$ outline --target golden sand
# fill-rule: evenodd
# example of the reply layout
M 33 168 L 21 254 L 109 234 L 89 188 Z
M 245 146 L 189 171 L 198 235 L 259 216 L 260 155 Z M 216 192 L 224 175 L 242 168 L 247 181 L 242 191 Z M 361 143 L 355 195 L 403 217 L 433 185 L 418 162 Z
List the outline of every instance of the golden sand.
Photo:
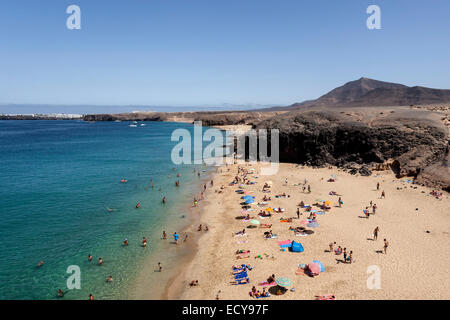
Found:
M 282 213 L 274 213 L 271 218 L 259 219 L 262 223 L 272 224 L 273 233 L 278 235 L 277 239 L 264 239 L 263 233 L 269 229 L 247 229 L 246 237 L 232 237 L 233 233 L 245 228 L 250 224 L 234 218 L 241 215 L 241 195 L 234 193 L 238 186 L 228 186 L 237 173 L 237 164 L 220 168 L 214 179 L 214 188 L 209 188 L 206 199 L 200 210 L 200 223 L 209 227 L 209 232 L 201 232 L 198 249 L 194 258 L 173 281 L 168 293 L 168 298 L 196 299 L 214 299 L 219 291 L 219 299 L 254 299 L 248 294 L 252 287 L 262 290 L 258 283 L 266 280 L 271 274 L 292 279 L 295 290 L 279 296 L 273 295 L 266 299 L 314 299 L 316 295 L 333 294 L 339 299 L 450 299 L 450 285 L 450 201 L 447 193 L 439 200 L 429 194 L 431 189 L 414 185 L 403 179 L 396 179 L 391 172 L 378 172 L 369 177 L 354 176 L 337 169 L 316 169 L 289 164 L 281 164 L 277 175 L 259 177 L 260 165 L 244 164 L 245 169 L 254 168 L 256 173 L 248 177 L 257 183 L 246 187 L 256 199 L 251 215 L 256 217 L 260 209 L 256 203 L 261 202 L 264 195 L 271 196 L 270 207 L 281 207 L 287 210 Z M 309 215 L 301 208 L 300 220 L 296 219 L 297 204 L 302 200 L 307 204 L 312 204 L 319 200 L 330 200 L 335 204 L 327 214 L 317 216 L 319 227 L 312 229 L 315 233 L 309 236 L 295 236 L 289 227 L 303 226 L 299 223 Z M 232 266 L 243 263 L 250 264 L 254 269 L 248 272 L 251 284 L 232 286 Z M 310 263 L 315 259 L 319 260 L 326 266 L 326 271 L 315 277 L 296 275 L 298 265 Z M 329 243 L 334 241 L 341 247 L 353 252 L 354 264 L 338 262 L 343 257 L 327 252 Z M 369 266 L 377 266 L 381 272 L 381 289 L 369 289 L 367 283 Z M 277 241 L 294 240 L 303 244 L 305 250 L 301 253 L 281 251 Z M 377 213 L 366 220 L 362 211 L 372 201 L 377 204 Z M 250 258 L 237 260 L 234 252 L 239 249 L 250 250 Z M 270 194 L 261 193 L 262 186 L 267 179 L 273 182 Z M 329 195 L 330 190 L 342 195 L 343 208 L 336 207 L 338 197 Z M 312 193 L 303 193 L 302 187 L 305 178 L 311 186 Z M 381 253 L 384 237 L 390 242 L 387 254 Z M 377 241 L 372 240 L 373 231 L 377 225 L 381 229 Z M 279 222 L 281 217 L 294 217 L 292 223 Z M 276 194 L 287 193 L 291 198 L 274 199 Z M 199 280 L 199 286 L 193 288 L 188 285 L 191 280 Z M 381 190 L 386 190 L 386 199 L 380 199 Z M 336 175 L 336 182 L 327 182 L 331 175 Z M 197 232 L 197 225 L 191 225 L 191 232 Z M 221 185 L 226 186 L 222 193 L 218 193 Z M 376 190 L 377 181 L 381 184 L 380 191 Z M 255 259 L 256 255 L 263 255 L 263 259 Z M 239 244 L 243 239 L 249 242 Z M 284 184 L 288 177 L 288 185 Z

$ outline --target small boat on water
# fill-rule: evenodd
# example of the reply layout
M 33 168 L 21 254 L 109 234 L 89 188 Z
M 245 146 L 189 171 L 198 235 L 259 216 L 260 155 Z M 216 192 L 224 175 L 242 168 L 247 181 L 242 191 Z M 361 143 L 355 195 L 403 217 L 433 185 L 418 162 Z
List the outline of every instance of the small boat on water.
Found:
M 135 124 L 130 124 L 129 127 L 137 127 L 137 125 Z
M 140 124 L 141 127 L 146 126 L 146 124 Z

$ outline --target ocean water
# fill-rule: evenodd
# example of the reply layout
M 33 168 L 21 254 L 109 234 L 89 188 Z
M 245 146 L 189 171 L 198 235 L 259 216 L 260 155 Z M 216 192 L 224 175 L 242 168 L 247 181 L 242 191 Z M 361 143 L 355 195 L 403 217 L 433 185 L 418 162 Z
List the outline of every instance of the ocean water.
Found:
M 186 209 L 203 180 L 214 169 L 197 165 L 196 170 L 202 172 L 202 177 L 198 178 L 193 165 L 174 166 L 169 155 L 176 142 L 169 141 L 172 131 L 180 127 L 193 131 L 192 125 L 179 123 L 149 122 L 143 127 L 129 128 L 129 122 L 103 122 L 89 123 L 78 121 L 0 121 L 0 299 L 58 299 L 56 293 L 59 287 L 66 293 L 64 299 L 87 299 L 91 292 L 96 299 L 126 299 L 138 273 L 145 267 L 144 263 L 158 250 L 162 229 L 166 230 L 169 236 L 184 226 L 188 213 Z M 66 282 L 70 275 L 66 270 L 71 265 L 79 266 L 81 273 L 81 289 L 67 290 Z M 149 244 L 146 249 L 140 245 L 143 235 L 148 239 Z M 129 247 L 121 244 L 126 237 L 129 241 Z M 106 278 L 110 275 L 114 278 L 112 283 L 107 283 Z M 98 257 L 103 258 L 103 266 L 98 266 Z M 92 263 L 87 260 L 88 253 L 94 257 Z M 174 185 L 177 179 L 181 182 L 180 188 Z M 163 205 L 161 200 L 164 195 L 168 202 Z M 42 260 L 45 264 L 38 269 L 37 264 Z M 128 179 L 127 183 L 120 183 L 121 178 Z M 139 201 L 142 207 L 134 208 Z M 156 187 L 151 188 L 150 179 Z M 106 208 L 115 209 L 111 213 Z

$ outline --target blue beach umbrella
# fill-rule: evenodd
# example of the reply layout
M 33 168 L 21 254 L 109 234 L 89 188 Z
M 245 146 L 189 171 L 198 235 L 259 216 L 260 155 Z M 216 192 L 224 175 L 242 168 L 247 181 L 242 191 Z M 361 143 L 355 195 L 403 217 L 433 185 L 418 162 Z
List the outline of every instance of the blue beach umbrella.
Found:
M 254 203 L 254 200 L 252 199 L 247 199 L 245 202 L 245 204 L 250 204 Z

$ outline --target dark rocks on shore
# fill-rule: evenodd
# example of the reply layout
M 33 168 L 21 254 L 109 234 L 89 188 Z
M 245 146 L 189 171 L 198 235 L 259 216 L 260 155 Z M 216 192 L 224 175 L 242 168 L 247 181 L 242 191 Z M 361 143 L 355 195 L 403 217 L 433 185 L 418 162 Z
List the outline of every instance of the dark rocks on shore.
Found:
M 429 186 L 438 186 L 448 191 L 450 183 L 446 150 L 446 132 L 437 123 L 429 119 L 411 116 L 403 117 L 390 113 L 382 115 L 378 111 L 356 119 L 347 117 L 340 112 L 328 110 L 324 111 L 313 111 L 291 112 L 263 121 L 255 127 L 260 128 L 275 128 L 280 130 L 280 162 L 292 162 L 322 167 L 328 164 L 340 167 L 352 174 L 367 176 L 372 174 L 369 164 L 392 161 L 392 169 L 398 178 L 411 176 Z

